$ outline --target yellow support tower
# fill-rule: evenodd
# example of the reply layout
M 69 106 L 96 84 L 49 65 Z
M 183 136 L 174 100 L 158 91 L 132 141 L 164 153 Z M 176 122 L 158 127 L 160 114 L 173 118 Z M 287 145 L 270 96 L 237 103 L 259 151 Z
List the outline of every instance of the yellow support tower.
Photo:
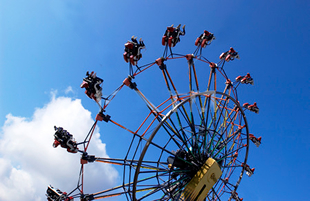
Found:
M 188 184 L 185 188 L 184 192 L 181 196 L 180 200 L 185 201 L 203 201 L 206 197 L 208 193 L 213 186 L 215 184 L 222 174 L 222 172 L 218 164 L 214 159 L 210 158 L 209 158 L 201 168 L 195 175 Z

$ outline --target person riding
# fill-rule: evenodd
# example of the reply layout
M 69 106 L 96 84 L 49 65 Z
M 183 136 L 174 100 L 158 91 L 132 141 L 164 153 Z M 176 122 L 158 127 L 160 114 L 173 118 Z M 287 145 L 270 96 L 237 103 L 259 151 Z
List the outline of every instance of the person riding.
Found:
M 214 40 L 215 40 L 214 34 L 207 31 L 205 29 L 203 34 L 202 34 L 196 39 L 195 44 L 196 46 L 201 45 L 202 48 L 206 47 L 207 45 L 211 44 L 211 41 Z
M 97 74 L 93 72 L 93 71 L 89 74 L 88 70 L 86 74 L 87 77 L 82 79 L 84 80 L 80 86 L 82 88 L 86 88 L 85 93 L 89 98 L 93 99 L 97 102 L 99 102 L 101 100 L 102 96 L 102 87 L 100 86 L 103 81 L 103 80 L 95 75 Z
M 258 148 L 260 146 L 262 137 L 258 137 L 258 138 L 253 135 L 254 134 L 249 134 L 249 138 Z
M 73 136 L 74 135 L 72 135 L 61 127 L 58 127 L 54 126 L 55 131 L 56 131 L 54 135 L 54 140 L 53 147 L 55 148 L 59 146 L 57 145 L 61 145 L 61 147 L 66 148 L 68 152 L 73 153 L 77 153 L 78 151 L 77 144 L 75 140 L 74 142 Z
M 167 31 L 166 29 L 164 36 L 162 38 L 162 45 L 165 46 L 168 44 L 169 47 L 174 47 L 179 41 L 180 43 L 180 36 L 186 35 L 185 34 L 185 25 L 183 25 L 182 30 L 183 28 L 182 32 L 180 28 L 181 26 L 181 24 L 179 24 L 176 28 L 172 27 L 174 26 L 173 24 L 169 27 L 167 27 Z
M 244 102 L 243 107 L 249 110 L 250 111 L 257 113 L 259 113 L 259 109 L 255 101 L 251 106 L 249 103 L 245 103 Z
M 137 63 L 142 57 L 141 50 L 145 48 L 145 45 L 141 37 L 139 40 L 139 42 L 137 41 L 137 37 L 132 36 L 131 39 L 131 41 L 127 41 L 127 43 L 125 43 L 125 47 L 123 55 L 124 59 L 126 62 L 130 62 L 133 65 L 137 65 Z
M 47 200 L 50 201 L 72 201 L 74 200 L 72 196 L 67 196 L 69 195 L 65 192 L 62 192 L 62 191 L 58 189 L 54 189 L 51 185 L 49 185 L 46 192 Z
M 243 84 L 249 84 L 254 85 L 254 81 L 252 77 L 251 77 L 249 73 L 246 74 L 248 75 L 242 76 L 238 76 L 236 79 L 237 82 L 241 82 Z
M 238 52 L 236 52 L 231 46 L 230 50 L 225 52 L 221 54 L 219 58 L 222 60 L 224 60 L 228 62 L 231 60 L 234 60 L 235 58 L 240 59 Z

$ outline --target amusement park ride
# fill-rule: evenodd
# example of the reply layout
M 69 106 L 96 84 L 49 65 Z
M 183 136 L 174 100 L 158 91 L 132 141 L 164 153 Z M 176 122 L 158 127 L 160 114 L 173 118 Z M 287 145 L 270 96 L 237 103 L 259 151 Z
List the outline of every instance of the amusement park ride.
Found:
M 245 114 L 247 110 L 258 114 L 259 110 L 256 103 L 251 104 L 247 103 L 240 104 L 237 94 L 237 87 L 241 84 L 255 84 L 249 73 L 239 76 L 232 82 L 228 77 L 224 69 L 225 64 L 239 58 L 239 54 L 232 48 L 221 54 L 217 63 L 211 62 L 202 55 L 202 50 L 212 42 L 215 38 L 212 33 L 205 31 L 195 41 L 196 49 L 193 54 L 175 54 L 172 50 L 180 40 L 180 36 L 185 35 L 185 26 L 180 29 L 180 25 L 176 27 L 172 26 L 168 27 L 162 39 L 164 50 L 163 56 L 149 64 L 138 66 L 138 61 L 142 58 L 141 49 L 146 48 L 144 43 L 140 38 L 139 43 L 134 36 L 125 45 L 124 59 L 129 65 L 129 75 L 115 91 L 107 97 L 103 99 L 101 85 L 103 81 L 93 72 L 87 73 L 81 85 L 85 90 L 86 95 L 97 103 L 100 109 L 95 121 L 84 141 L 77 143 L 69 132 L 60 127 L 55 126 L 54 147 L 60 145 L 69 152 L 81 154 L 81 167 L 77 186 L 69 194 L 49 186 L 46 193 L 48 201 L 68 201 L 78 198 L 82 201 L 117 197 L 121 200 L 175 200 L 198 201 L 232 200 L 241 201 L 237 191 L 244 173 L 251 177 L 255 169 L 249 166 L 247 162 L 250 143 L 252 142 L 258 147 L 261 143 L 261 138 L 249 133 L 248 123 Z M 116 158 L 103 158 L 87 152 L 94 131 L 98 121 L 104 121 L 116 125 L 132 135 L 132 139 L 128 144 L 128 150 L 122 159 Z M 112 119 L 106 112 L 108 106 L 122 88 L 127 86 L 138 94 L 145 103 L 148 114 L 138 128 L 130 129 Z M 97 192 L 84 192 L 84 166 L 94 162 L 99 162 L 119 166 L 123 168 L 122 181 L 119 185 Z M 137 84 L 132 80 L 149 69 L 157 68 L 162 74 L 168 93 L 162 103 L 156 106 L 139 89 Z M 174 65 L 176 61 L 183 63 L 188 72 L 187 93 L 179 93 L 179 86 L 182 82 L 174 81 L 179 78 L 172 75 L 171 71 L 179 71 Z M 201 76 L 202 69 L 209 69 L 208 73 Z M 199 81 L 197 77 L 202 78 L 204 82 Z

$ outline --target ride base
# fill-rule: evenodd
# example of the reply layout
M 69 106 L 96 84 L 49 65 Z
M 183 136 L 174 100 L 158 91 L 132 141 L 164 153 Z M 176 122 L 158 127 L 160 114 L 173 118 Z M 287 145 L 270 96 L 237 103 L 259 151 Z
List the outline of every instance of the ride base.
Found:
M 180 200 L 185 201 L 202 201 L 206 198 L 208 193 L 213 186 L 215 184 L 222 174 L 222 172 L 218 164 L 214 159 L 210 158 L 209 158 L 201 168 L 195 175 L 188 184 L 185 188 L 184 193 L 181 195 Z

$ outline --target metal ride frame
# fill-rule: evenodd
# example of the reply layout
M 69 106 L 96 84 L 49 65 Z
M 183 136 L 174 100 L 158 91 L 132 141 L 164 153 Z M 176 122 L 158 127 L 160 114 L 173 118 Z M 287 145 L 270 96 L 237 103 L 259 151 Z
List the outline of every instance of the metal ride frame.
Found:
M 99 105 L 102 111 L 97 115 L 96 120 L 82 144 L 84 146 L 80 172 L 77 188 L 68 194 L 75 198 L 79 197 L 83 200 L 103 199 L 118 196 L 124 197 L 128 200 L 182 200 L 182 196 L 186 187 L 195 174 L 208 158 L 213 158 L 220 166 L 222 174 L 203 200 L 240 200 L 236 192 L 244 173 L 248 169 L 247 161 L 249 149 L 249 130 L 245 114 L 245 108 L 239 104 L 237 93 L 238 82 L 232 83 L 224 71 L 225 60 L 221 60 L 217 63 L 211 62 L 201 55 L 202 47 L 198 46 L 193 54 L 182 55 L 172 53 L 172 48 L 167 46 L 162 57 L 149 64 L 141 66 L 132 66 L 129 62 L 129 76 L 123 82 L 111 95 L 104 99 L 104 105 Z M 128 150 L 123 159 L 109 158 L 104 158 L 93 156 L 88 156 L 87 150 L 97 123 L 102 120 L 110 122 L 132 134 L 132 139 L 128 146 Z M 140 96 L 147 106 L 149 113 L 139 127 L 135 129 L 129 129 L 112 119 L 108 115 L 103 113 L 111 101 L 124 86 L 128 86 Z M 93 194 L 84 194 L 84 165 L 90 162 L 99 162 L 123 167 L 123 182 L 119 185 Z M 158 66 L 161 71 L 170 96 L 157 106 L 153 105 L 149 99 L 139 90 L 136 83 L 132 82 L 135 77 L 154 66 Z M 181 60 L 187 63 L 189 78 L 189 93 L 178 93 L 177 86 L 169 73 L 173 68 L 174 60 Z M 211 68 L 207 84 L 203 86 L 199 85 L 198 72 L 201 66 Z M 226 82 L 220 93 L 217 82 L 219 76 Z

